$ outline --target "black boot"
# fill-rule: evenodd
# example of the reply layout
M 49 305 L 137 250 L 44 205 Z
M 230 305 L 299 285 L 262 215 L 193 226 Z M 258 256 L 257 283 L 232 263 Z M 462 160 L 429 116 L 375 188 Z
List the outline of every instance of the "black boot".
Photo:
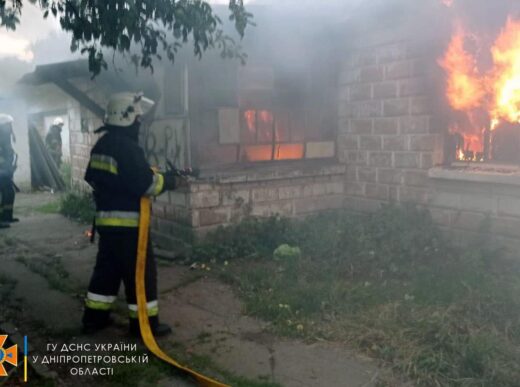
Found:
M 172 331 L 171 327 L 167 324 L 159 323 L 157 316 L 149 317 L 149 321 L 152 332 L 155 337 L 161 337 L 169 335 Z M 140 330 L 139 323 L 138 319 L 134 318 L 130 318 L 129 325 L 130 335 L 136 337 L 140 337 L 141 335 Z
M 82 321 L 83 324 L 82 331 L 83 334 L 93 334 L 113 324 L 113 320 L 109 316 L 109 311 L 102 311 L 86 308 L 85 309 Z
M 9 228 L 10 226 L 10 224 L 6 222 L 2 221 L 0 221 L 0 229 L 5 228 Z

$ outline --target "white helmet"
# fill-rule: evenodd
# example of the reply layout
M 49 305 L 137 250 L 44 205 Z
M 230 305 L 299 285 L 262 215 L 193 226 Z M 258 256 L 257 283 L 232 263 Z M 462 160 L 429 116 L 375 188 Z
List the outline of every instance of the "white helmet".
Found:
M 64 120 L 60 117 L 56 117 L 53 122 L 53 125 L 57 126 L 64 125 Z
M 144 97 L 142 93 L 134 93 L 126 92 L 124 93 L 118 93 L 111 96 L 108 102 L 104 120 L 105 124 L 123 127 L 127 127 L 132 125 L 138 117 L 144 115 L 153 107 L 154 103 L 152 100 Z
M 0 125 L 8 124 L 12 124 L 14 121 L 13 117 L 7 114 L 0 113 Z

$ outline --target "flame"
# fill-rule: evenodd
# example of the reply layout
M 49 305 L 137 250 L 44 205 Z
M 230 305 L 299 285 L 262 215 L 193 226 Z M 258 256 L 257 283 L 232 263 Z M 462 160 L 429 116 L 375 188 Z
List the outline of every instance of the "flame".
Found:
M 485 134 L 495 130 L 502 130 L 504 123 L 520 124 L 520 20 L 515 20 L 510 17 L 495 41 L 489 49 L 493 61 L 490 69 L 486 72 L 480 72 L 477 66 L 477 58 L 465 48 L 465 43 L 472 35 L 463 29 L 460 23 L 456 28 L 446 51 L 443 56 L 438 62 L 446 74 L 446 97 L 449 104 L 455 111 L 464 113 L 462 121 L 459 113 L 457 120 L 465 123 L 463 125 L 453 124 L 449 132 L 459 134 L 463 141 L 463 146 L 457 149 L 456 157 L 460 160 L 479 161 L 489 156 L 482 153 L 488 151 L 492 137 Z
M 447 96 L 449 104 L 456 110 L 469 110 L 477 108 L 481 106 L 485 94 L 485 90 L 483 82 L 478 72 L 476 59 L 469 53 L 465 50 L 464 45 L 466 34 L 463 29 L 459 25 L 455 34 L 452 38 L 444 57 L 438 62 L 448 75 L 447 84 Z
M 248 110 L 244 112 L 244 117 L 246 124 L 246 125 L 248 132 L 254 135 L 256 134 L 256 111 L 254 110 Z
M 509 18 L 505 27 L 500 34 L 491 50 L 495 66 L 494 73 L 490 78 L 493 83 L 492 87 L 494 94 L 492 112 L 492 119 L 496 121 L 501 119 L 513 123 L 520 123 L 520 20 L 514 20 Z

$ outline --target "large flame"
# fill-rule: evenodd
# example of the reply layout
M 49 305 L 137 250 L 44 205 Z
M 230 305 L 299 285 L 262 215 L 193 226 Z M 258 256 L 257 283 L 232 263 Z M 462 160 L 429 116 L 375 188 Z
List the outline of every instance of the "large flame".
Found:
M 458 26 L 456 31 L 443 58 L 438 62 L 448 75 L 447 82 L 447 97 L 450 104 L 455 110 L 460 110 L 464 111 L 474 109 L 481 106 L 485 93 L 484 83 L 477 69 L 477 62 L 474 56 L 467 52 L 464 46 L 466 35 L 462 27 Z
M 493 84 L 492 90 L 494 94 L 492 110 L 492 119 L 500 121 L 503 120 L 513 123 L 520 123 L 520 20 L 514 20 L 509 18 L 505 27 L 496 41 L 492 49 L 493 60 L 495 65 L 493 75 L 490 79 Z
M 462 160 L 480 161 L 482 152 L 489 148 L 489 144 L 483 146 L 486 139 L 486 131 L 494 130 L 505 123 L 520 124 L 520 20 L 509 19 L 489 51 L 492 55 L 493 64 L 487 72 L 479 72 L 476 56 L 466 49 L 465 44 L 468 38 L 473 36 L 458 25 L 447 49 L 443 56 L 438 62 L 446 73 L 446 95 L 449 105 L 456 111 L 464 113 L 464 126 L 454 122 L 450 129 L 451 133 L 459 134 L 463 140 L 463 145 L 457 149 L 457 159 Z

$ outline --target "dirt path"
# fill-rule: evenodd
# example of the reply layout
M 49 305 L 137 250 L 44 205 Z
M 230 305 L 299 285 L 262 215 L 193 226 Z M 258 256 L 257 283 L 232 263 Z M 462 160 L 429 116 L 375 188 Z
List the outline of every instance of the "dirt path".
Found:
M 228 286 L 213 278 L 174 264 L 160 263 L 159 276 L 161 319 L 174 327 L 174 334 L 160 343 L 163 346 L 203 360 L 216 369 L 251 381 L 274 382 L 287 387 L 335 386 L 348 387 L 374 386 L 379 371 L 371 361 L 359 358 L 341 345 L 328 343 L 307 344 L 299 341 L 281 339 L 267 333 L 268 323 L 243 315 L 241 304 Z M 120 302 L 115 314 L 117 325 L 93 337 L 84 337 L 79 334 L 83 295 L 93 266 L 96 249 L 85 235 L 88 226 L 78 224 L 56 214 L 44 214 L 35 209 L 58 198 L 49 194 L 22 194 L 17 196 L 16 212 L 22 221 L 5 230 L 0 230 L 0 275 L 15 282 L 9 294 L 17 308 L 16 321 L 8 323 L 21 325 L 20 330 L 32 324 L 46 333 L 33 348 L 36 353 L 44 353 L 45 348 L 37 348 L 50 340 L 79 343 L 98 342 L 130 342 L 125 333 L 124 303 Z M 165 374 L 160 384 L 166 386 L 191 386 L 191 382 L 182 377 Z M 87 378 L 77 385 L 92 385 L 93 379 Z M 102 380 L 111 386 L 110 376 Z M 69 385 L 66 379 L 57 385 Z M 0 322 L 7 317 L 0 312 Z M 244 386 L 253 386 L 244 381 Z M 100 385 L 98 378 L 94 385 Z

